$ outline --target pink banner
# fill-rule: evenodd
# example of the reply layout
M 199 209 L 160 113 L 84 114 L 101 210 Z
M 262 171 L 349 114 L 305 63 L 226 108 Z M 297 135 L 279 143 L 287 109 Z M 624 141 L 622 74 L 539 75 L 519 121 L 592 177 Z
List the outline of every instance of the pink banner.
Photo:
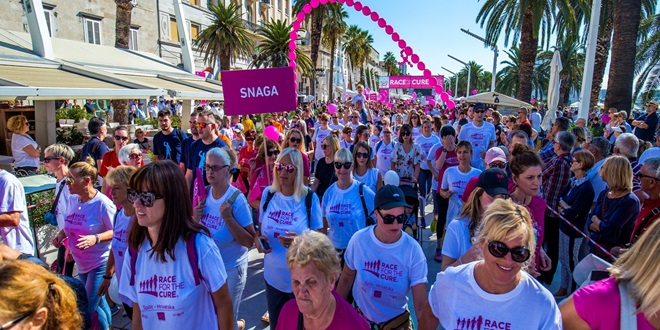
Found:
M 373 101 L 377 101 L 377 96 L 379 95 L 375 93 L 372 93 L 368 94 L 368 100 Z
M 235 115 L 269 113 L 295 110 L 297 101 L 296 97 L 294 73 L 293 68 L 289 67 L 278 68 L 222 71 L 222 80 L 226 115 Z
M 387 87 L 381 84 L 380 88 L 387 88 L 391 89 L 402 88 L 409 88 L 430 89 L 434 87 L 431 83 L 431 79 L 435 78 L 437 82 L 437 85 L 444 86 L 444 76 L 435 76 L 431 78 L 427 78 L 422 76 L 389 76 L 388 83 Z

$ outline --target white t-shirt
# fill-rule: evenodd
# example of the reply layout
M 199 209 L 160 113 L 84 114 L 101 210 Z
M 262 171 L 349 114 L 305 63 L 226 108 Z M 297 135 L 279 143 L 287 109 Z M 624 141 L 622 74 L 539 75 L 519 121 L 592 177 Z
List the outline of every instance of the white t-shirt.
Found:
M 329 129 L 324 130 L 319 127 L 315 129 L 314 134 L 312 138 L 312 141 L 316 143 L 315 151 L 314 155 L 316 160 L 317 160 L 324 157 L 323 150 L 321 147 L 323 141 L 331 132 L 331 130 Z
M 268 204 L 266 211 L 260 213 L 261 232 L 267 239 L 272 251 L 264 256 L 264 278 L 269 285 L 282 292 L 292 292 L 291 283 L 291 274 L 286 262 L 286 257 L 287 249 L 279 243 L 278 237 L 281 235 L 285 236 L 287 232 L 294 232 L 300 234 L 306 229 L 317 230 L 323 228 L 322 213 L 318 196 L 313 192 L 311 211 L 311 219 L 307 220 L 307 213 L 304 196 L 300 201 L 296 201 L 294 196 L 285 196 L 280 192 L 276 192 Z M 268 187 L 263 191 L 259 210 L 263 210 L 263 205 L 271 188 L 272 187 Z M 307 225 L 311 222 L 311 226 Z
M 351 238 L 344 256 L 346 265 L 351 269 L 356 271 L 355 279 L 352 292 L 357 304 L 369 320 L 378 323 L 386 321 L 404 312 L 408 301 L 407 295 L 413 286 L 427 282 L 427 275 L 428 269 L 426 259 L 420 245 L 415 240 L 412 236 L 403 233 L 398 241 L 390 244 L 383 243 L 376 238 L 373 225 L 359 231 Z
M 356 232 L 366 226 L 366 216 L 364 213 L 364 208 L 359 193 L 359 188 L 360 182 L 353 180 L 352 184 L 348 189 L 343 190 L 337 186 L 337 182 L 334 183 L 324 192 L 322 205 L 323 215 L 327 220 L 329 226 L 328 237 L 336 249 L 346 249 L 351 238 Z M 375 193 L 365 184 L 363 187 L 363 194 L 368 214 L 374 211 L 374 203 Z
M 123 208 L 117 212 L 114 224 L 113 235 L 111 242 L 111 249 L 115 264 L 115 276 L 119 282 L 121 279 L 121 270 L 122 272 L 125 256 L 129 253 L 127 252 L 128 246 L 128 239 L 133 216 L 126 216 Z M 119 294 L 120 300 L 130 306 L 132 305 L 132 301 L 125 296 L 126 295 Z
M 467 252 L 472 245 L 468 226 L 469 224 L 469 220 L 466 216 L 462 218 L 457 218 L 450 221 L 447 226 L 442 247 L 442 254 L 453 259 L 458 259 Z
M 482 126 L 478 127 L 473 124 L 475 123 L 468 123 L 461 128 L 458 138 L 458 140 L 471 142 L 473 151 L 473 156 L 471 162 L 472 166 L 478 169 L 485 170 L 485 165 L 481 153 L 487 151 L 490 143 L 496 141 L 495 130 L 494 125 L 484 120 Z
M 328 127 L 333 130 L 340 130 L 340 131 L 345 127 L 341 123 L 335 124 L 331 122 L 331 123 L 328 124 Z
M 230 185 L 224 195 L 217 199 L 213 198 L 211 191 L 211 187 L 208 188 L 205 206 L 203 210 L 203 215 L 199 223 L 209 229 L 211 236 L 218 247 L 223 258 L 225 269 L 230 269 L 247 260 L 248 254 L 248 248 L 238 243 L 223 219 L 220 210 L 220 206 L 228 200 L 232 195 L 238 189 Z M 244 194 L 240 193 L 237 197 L 232 206 L 232 213 L 236 221 L 242 228 L 252 224 L 251 212 Z
M 348 124 L 346 124 L 351 126 L 353 130 L 352 131 L 351 137 L 354 139 L 355 137 L 356 131 L 359 126 L 363 124 L 359 123 L 355 124 L 351 122 Z
M 377 135 L 371 134 L 369 138 L 368 142 L 372 149 L 374 149 L 376 145 L 380 140 L 381 142 L 381 137 Z
M 130 259 L 128 252 L 123 264 L 122 277 L 119 283 L 119 292 L 138 304 L 140 308 L 143 329 L 175 330 L 192 328 L 201 329 L 217 329 L 218 322 L 211 293 L 219 290 L 226 282 L 227 276 L 219 250 L 211 238 L 203 234 L 197 234 L 195 238 L 195 249 L 197 256 L 197 266 L 195 270 L 188 257 L 185 240 L 179 239 L 174 249 L 175 261 L 165 252 L 166 262 L 159 261 L 157 254 L 151 255 L 151 245 L 148 239 L 144 240 L 137 253 L 135 268 L 135 284 L 131 287 L 130 282 L 131 272 Z M 193 271 L 201 271 L 201 284 L 195 286 Z
M 355 180 L 359 182 L 365 183 L 366 186 L 370 188 L 373 192 L 377 191 L 378 176 L 379 172 L 377 168 L 370 168 L 372 169 L 367 169 L 367 170 L 364 175 L 361 176 L 357 175 L 354 171 L 353 175 Z
M 431 166 L 435 169 L 436 173 L 438 170 L 435 164 L 436 163 L 436 159 L 435 155 L 437 151 L 441 146 L 442 148 L 442 144 L 441 140 L 437 143 L 431 147 L 431 148 L 427 154 L 426 160 L 430 161 L 431 162 Z M 432 190 L 436 190 L 438 186 L 438 183 L 434 176 L 432 179 Z M 428 163 L 427 166 L 428 168 Z
M 429 153 L 435 144 L 442 142 L 436 135 L 431 134 L 428 138 L 422 135 L 421 135 L 413 141 L 422 149 L 423 160 L 420 164 L 420 168 L 424 170 L 428 170 L 429 168 L 426 161 L 428 159 Z M 432 155 L 435 156 L 435 153 Z
M 530 115 L 529 119 L 532 124 L 532 128 L 538 132 L 541 132 L 541 127 L 540 127 L 542 120 L 540 113 L 536 112 L 532 112 Z
M 13 159 L 14 157 L 14 165 L 17 167 L 31 166 L 32 167 L 39 167 L 39 157 L 33 157 L 28 154 L 22 149 L 29 145 L 33 146 L 35 149 L 38 148 L 38 144 L 29 136 L 24 136 L 20 134 L 14 133 L 12 136 L 11 144 Z
M 443 176 L 441 189 L 450 191 L 455 193 L 449 198 L 449 206 L 447 212 L 447 219 L 454 219 L 460 214 L 463 203 L 462 198 L 467 184 L 472 177 L 480 175 L 482 171 L 473 167 L 466 173 L 461 172 L 457 166 L 453 166 L 446 170 Z
M 445 329 L 505 329 L 509 330 L 526 329 L 562 329 L 562 318 L 554 298 L 549 291 L 524 271 L 521 271 L 521 278 L 519 283 L 512 291 L 502 294 L 493 294 L 485 292 L 477 283 L 474 277 L 474 267 L 480 260 L 460 266 L 447 268 L 444 272 L 438 273 L 436 281 L 429 293 L 428 302 L 434 315 Z
M 384 176 L 387 171 L 391 170 L 391 161 L 393 154 L 394 146 L 396 142 L 393 139 L 389 145 L 384 142 L 380 143 L 380 148 L 376 151 L 374 148 L 375 156 L 377 157 L 376 166 L 382 176 Z
M 80 235 L 93 235 L 102 233 L 113 229 L 113 222 L 116 211 L 116 207 L 110 199 L 99 191 L 92 199 L 84 203 L 80 203 L 77 195 L 73 195 L 68 199 L 67 213 L 65 217 L 64 230 L 69 240 L 69 248 L 75 260 L 79 273 L 86 273 L 106 263 L 109 256 L 111 241 L 100 242 L 82 251 L 76 247 Z
M 348 149 L 354 144 L 353 142 L 349 142 L 343 139 L 340 142 L 340 148 L 343 148 Z
M 23 184 L 12 174 L 4 170 L 0 170 L 0 213 L 20 212 L 20 220 L 18 226 L 0 227 L 0 236 L 5 243 L 10 247 L 19 251 L 30 255 L 34 255 L 34 240 L 32 236 L 28 215 Z
M 412 127 L 412 140 L 415 141 L 418 137 L 422 136 L 421 131 L 421 124 L 420 126 L 414 127 Z

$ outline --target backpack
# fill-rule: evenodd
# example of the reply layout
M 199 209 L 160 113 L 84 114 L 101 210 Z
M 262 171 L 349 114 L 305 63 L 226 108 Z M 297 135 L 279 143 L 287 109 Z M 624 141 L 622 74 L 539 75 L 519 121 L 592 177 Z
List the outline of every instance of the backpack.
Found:
M 186 241 L 186 247 L 188 259 L 191 267 L 193 271 L 195 286 L 198 286 L 201 282 L 201 271 L 198 266 L 197 261 L 197 254 L 195 248 L 195 239 L 197 234 L 195 233 L 190 235 Z M 130 262 L 130 285 L 133 286 L 135 285 L 135 269 L 137 258 L 137 250 L 129 246 Z
M 91 150 L 89 152 L 87 156 L 92 156 L 90 157 L 94 158 L 94 154 L 98 147 L 101 142 L 102 142 L 101 139 L 98 139 L 98 141 L 94 143 Z M 86 160 L 82 158 L 82 150 L 84 149 L 84 145 L 83 148 L 80 149 L 76 151 L 76 155 L 73 162 L 83 162 Z M 94 159 L 95 161 L 97 160 L 95 159 Z
M 374 149 L 374 153 L 377 154 L 378 150 L 379 150 L 383 143 L 383 140 L 380 140 L 376 145 Z M 393 141 L 391 142 L 393 147 L 396 145 L 396 141 L 395 140 L 391 140 Z
M 375 220 L 373 218 L 368 212 L 365 201 L 364 196 L 363 189 L 364 183 L 360 183 L 359 186 L 359 194 L 361 201 L 363 209 L 363 211 L 365 215 L 365 227 L 376 224 Z
M 305 202 L 308 224 L 308 228 L 311 229 L 311 215 L 312 199 L 314 192 L 310 189 L 308 189 L 307 194 L 305 198 Z M 275 193 L 269 190 L 268 192 L 262 208 L 262 212 L 265 212 L 271 200 Z

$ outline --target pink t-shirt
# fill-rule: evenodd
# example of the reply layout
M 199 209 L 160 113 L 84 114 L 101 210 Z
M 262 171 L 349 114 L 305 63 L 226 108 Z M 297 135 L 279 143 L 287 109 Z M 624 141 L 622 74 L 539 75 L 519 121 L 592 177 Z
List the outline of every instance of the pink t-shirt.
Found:
M 334 315 L 331 323 L 326 329 L 346 329 L 369 330 L 369 325 L 357 312 L 354 308 L 333 290 L 332 293 L 337 303 Z M 285 304 L 282 309 L 279 316 L 276 330 L 281 330 L 298 329 L 298 323 L 299 311 L 296 300 L 292 299 Z
M 544 218 L 547 202 L 542 198 L 538 196 L 533 196 L 531 202 L 527 205 L 527 209 L 530 213 L 532 220 L 536 240 L 536 244 L 535 255 L 537 256 L 535 260 L 535 264 L 537 271 L 539 268 L 540 255 L 540 251 L 544 238 Z
M 576 311 L 580 318 L 586 322 L 591 329 L 608 330 L 618 330 L 620 326 L 621 303 L 619 289 L 614 277 L 611 277 L 582 288 L 575 292 L 573 296 L 574 304 Z M 646 319 L 642 312 L 637 315 L 637 328 L 640 330 L 653 330 L 653 328 Z

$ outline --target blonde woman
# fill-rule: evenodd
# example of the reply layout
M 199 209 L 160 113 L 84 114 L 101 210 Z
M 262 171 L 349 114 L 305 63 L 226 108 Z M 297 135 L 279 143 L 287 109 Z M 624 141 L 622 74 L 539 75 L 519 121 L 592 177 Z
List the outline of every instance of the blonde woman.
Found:
M 635 315 L 628 315 L 626 321 L 631 321 L 639 329 L 660 329 L 660 287 L 657 282 L 660 277 L 660 252 L 660 222 L 655 222 L 628 251 L 621 256 L 610 269 L 610 277 L 579 289 L 560 306 L 564 328 L 569 329 L 594 329 L 611 330 L 620 329 L 622 318 L 627 316 L 621 314 L 621 296 L 620 289 L 624 288 L 631 302 L 630 309 Z
M 307 183 L 310 175 L 310 168 L 309 159 L 305 145 L 305 140 L 303 134 L 300 130 L 296 129 L 291 129 L 287 131 L 282 147 L 283 149 L 291 147 L 300 151 L 303 161 L 303 170 L 304 182 Z
M 26 117 L 22 115 L 18 115 L 10 118 L 7 122 L 7 128 L 12 132 L 11 145 L 12 154 L 14 159 L 15 172 L 20 173 L 19 176 L 33 175 L 36 174 L 39 168 L 39 159 L 41 152 L 41 148 L 28 133 L 30 130 L 30 125 Z

